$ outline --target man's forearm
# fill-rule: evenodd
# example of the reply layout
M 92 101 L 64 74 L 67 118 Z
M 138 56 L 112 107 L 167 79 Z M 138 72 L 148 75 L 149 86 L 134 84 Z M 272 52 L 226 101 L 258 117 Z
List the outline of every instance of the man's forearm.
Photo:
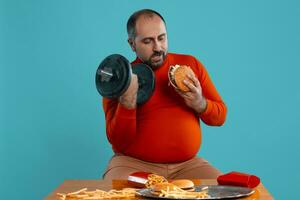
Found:
M 197 108 L 195 108 L 196 113 L 200 114 L 204 112 L 205 112 L 205 111 L 207 107 L 207 102 L 205 98 L 206 97 L 202 97 L 202 98 L 199 103 Z
M 225 104 L 221 101 L 215 101 L 207 99 L 206 98 L 207 106 L 206 108 L 199 116 L 203 122 L 204 122 L 208 125 L 215 126 L 219 126 L 223 125 L 226 119 L 227 109 Z
M 133 95 L 130 95 L 132 96 L 126 95 L 120 96 L 119 99 L 119 103 L 128 109 L 135 109 L 137 105 L 136 106 L 137 98 L 137 94 Z
M 112 113 L 108 116 L 107 114 L 106 119 L 106 130 L 108 139 L 111 144 L 116 147 L 120 150 L 125 150 L 131 143 L 136 136 L 136 109 L 128 109 L 120 104 L 118 103 L 114 113 Z

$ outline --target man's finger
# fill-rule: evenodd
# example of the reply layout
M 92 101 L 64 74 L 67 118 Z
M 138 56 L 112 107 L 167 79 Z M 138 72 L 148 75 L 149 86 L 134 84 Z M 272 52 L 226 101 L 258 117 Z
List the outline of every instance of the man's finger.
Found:
M 189 78 L 193 81 L 194 85 L 198 88 L 200 87 L 200 83 L 198 79 L 197 79 L 195 75 L 192 75 L 188 74 L 188 78 Z
M 183 83 L 189 88 L 191 92 L 196 93 L 197 91 L 197 89 L 194 84 L 186 80 L 183 80 Z

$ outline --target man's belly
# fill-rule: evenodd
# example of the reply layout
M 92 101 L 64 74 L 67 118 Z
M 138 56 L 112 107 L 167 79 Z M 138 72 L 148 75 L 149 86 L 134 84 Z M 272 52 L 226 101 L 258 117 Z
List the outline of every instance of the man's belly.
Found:
M 142 160 L 151 162 L 168 163 L 181 162 L 189 159 L 196 155 L 200 147 L 201 141 L 201 132 L 199 120 L 192 112 L 182 108 L 173 107 L 173 108 L 158 109 L 141 116 L 137 116 L 137 137 L 135 140 L 125 153 L 128 155 L 135 157 Z

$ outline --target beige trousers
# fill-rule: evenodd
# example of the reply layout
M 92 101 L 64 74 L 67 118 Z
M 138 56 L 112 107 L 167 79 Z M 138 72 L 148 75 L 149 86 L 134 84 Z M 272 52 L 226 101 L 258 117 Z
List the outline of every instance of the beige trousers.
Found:
M 128 156 L 120 155 L 114 155 L 109 162 L 108 166 L 104 172 L 103 177 L 105 180 L 120 179 L 127 179 L 128 175 L 132 173 L 137 171 L 141 171 L 153 173 L 163 176 L 168 179 L 198 179 L 196 178 L 203 179 L 216 179 L 222 173 L 211 165 L 205 160 L 199 157 L 195 157 L 191 159 L 184 162 L 178 163 L 164 164 L 147 162 L 133 158 Z

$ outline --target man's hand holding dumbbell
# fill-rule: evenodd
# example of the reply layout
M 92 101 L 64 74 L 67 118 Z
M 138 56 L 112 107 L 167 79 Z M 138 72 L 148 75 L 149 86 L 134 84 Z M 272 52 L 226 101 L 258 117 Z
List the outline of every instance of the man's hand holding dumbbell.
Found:
M 123 105 L 125 107 L 129 109 L 135 109 L 137 104 L 137 94 L 139 86 L 138 83 L 138 78 L 136 74 L 132 74 L 131 79 L 130 85 L 129 86 L 125 93 L 121 96 L 119 98 L 119 103 Z

